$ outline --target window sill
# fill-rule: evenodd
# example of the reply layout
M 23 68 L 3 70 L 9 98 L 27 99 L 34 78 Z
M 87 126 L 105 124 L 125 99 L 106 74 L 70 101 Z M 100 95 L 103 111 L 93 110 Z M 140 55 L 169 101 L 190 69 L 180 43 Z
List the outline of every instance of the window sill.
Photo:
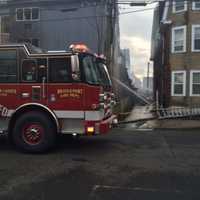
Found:
M 200 8 L 192 8 L 192 11 L 200 11 Z
M 174 11 L 171 13 L 176 14 L 182 13 L 188 11 L 186 10 L 182 10 L 178 11 Z
M 182 54 L 187 52 L 185 51 L 174 51 L 170 53 L 174 54 Z
M 40 21 L 40 19 L 28 20 L 20 20 L 16 19 L 16 22 L 31 22 Z
M 200 49 L 198 50 L 191 49 L 193 50 L 191 51 L 195 53 L 196 51 L 196 53 L 200 53 Z
M 191 94 L 190 97 L 200 97 L 200 94 L 196 95 L 198 94 Z
M 185 95 L 180 95 L 179 95 L 174 94 L 170 96 L 174 97 L 185 97 Z

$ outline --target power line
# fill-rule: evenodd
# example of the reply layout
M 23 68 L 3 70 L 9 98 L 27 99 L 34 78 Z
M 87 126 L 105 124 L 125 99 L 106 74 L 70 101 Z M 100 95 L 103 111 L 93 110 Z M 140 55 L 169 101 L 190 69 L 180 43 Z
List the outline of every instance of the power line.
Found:
M 59 2 L 55 1 L 51 1 L 51 3 L 47 5 L 49 6 L 47 7 L 54 7 L 54 4 L 59 5 L 59 4 L 63 6 L 64 7 L 69 7 L 74 5 L 75 8 L 75 5 L 77 9 L 80 8 L 94 7 L 101 6 L 105 5 L 106 4 L 102 2 L 98 2 L 88 3 L 86 5 L 86 2 L 78 3 L 79 4 L 72 2 L 74 3 L 68 3 L 65 1 L 61 1 L 63 2 L 59 1 Z M 28 3 L 32 2 L 30 1 L 26 1 L 22 3 L 15 3 L 5 4 L 4 2 L 2 6 L 1 3 L 2 5 L 1 0 L 0 1 L 0 7 L 1 5 L 3 10 L 4 9 L 19 8 L 28 7 L 32 7 L 33 6 L 22 5 Z M 37 7 L 37 6 L 41 8 L 42 7 L 46 7 L 47 1 L 46 2 L 42 2 L 38 1 L 39 2 L 33 2 L 35 3 L 34 6 Z M 40 10 L 47 10 L 49 9 L 45 9 L 43 8 Z M 55 7 L 54 10 L 56 10 Z M 44 3 L 46 4 L 43 4 Z M 18 6 L 20 7 L 17 7 Z
M 177 2 L 174 4 L 173 2 L 169 2 L 171 3 L 167 6 L 165 5 L 164 7 L 168 8 L 171 7 L 176 6 L 176 8 L 181 8 L 182 6 L 191 4 L 194 2 L 188 1 L 185 1 L 181 2 Z M 129 14 L 137 12 L 141 12 L 151 10 L 155 10 L 153 9 L 160 7 L 158 6 L 160 5 L 156 6 L 152 8 L 141 9 L 125 12 L 121 12 L 120 15 L 127 14 Z M 149 4 L 155 3 L 160 1 L 154 1 L 150 3 Z
M 98 18 L 106 18 L 104 17 L 116 18 L 109 15 L 89 15 L 89 16 L 73 17 L 61 18 L 55 19 L 51 19 L 41 20 L 41 19 L 38 21 L 27 21 L 28 22 L 34 23 L 45 22 L 62 21 L 79 20 L 83 19 Z M 157 6 L 149 8 L 135 10 L 131 11 L 118 13 L 119 16 L 124 15 L 135 13 L 144 12 L 152 10 L 154 10 L 154 9 L 159 7 L 160 6 Z M 15 15 L 18 13 L 14 12 L 10 12 L 8 13 L 0 14 L 0 16 L 7 15 Z M 43 9 L 45 10 L 54 11 L 54 9 Z M 182 3 L 180 3 L 175 4 L 178 5 L 180 4 L 180 8 L 182 5 Z M 171 5 L 167 6 L 169 7 L 173 6 Z M 60 11 L 56 9 L 55 9 L 55 11 Z M 189 3 L 188 0 L 187 3 Z M 23 21 L 23 22 L 27 22 L 25 21 Z M 85 8 L 87 7 L 82 7 Z M 155 4 L 155 1 L 154 2 Z
M 56 21 L 65 21 L 85 19 L 96 18 L 100 18 L 111 17 L 112 19 L 112 16 L 108 15 L 91 15 L 89 16 L 73 17 L 62 18 L 54 19 L 48 19 L 44 20 L 46 19 L 41 20 L 41 19 L 38 21 L 28 21 L 26 22 L 37 23 L 41 22 Z M 148 8 L 144 9 L 140 9 L 132 11 L 119 13 L 118 15 L 124 15 L 134 13 L 141 12 L 150 11 L 148 10 L 152 10 L 155 8 Z M 0 13 L 0 16 L 12 15 L 16 15 L 18 13 L 14 12 L 10 12 L 8 13 L 4 13 L 1 15 Z M 51 11 L 53 10 L 48 10 Z M 27 21 L 22 21 L 25 22 Z M 58 9 L 57 11 L 59 11 Z

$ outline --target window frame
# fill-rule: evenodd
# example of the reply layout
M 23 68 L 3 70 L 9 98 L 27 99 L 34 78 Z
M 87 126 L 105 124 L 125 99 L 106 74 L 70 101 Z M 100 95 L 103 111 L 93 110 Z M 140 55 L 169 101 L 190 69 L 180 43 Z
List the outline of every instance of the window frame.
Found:
M 194 41 L 195 37 L 194 39 L 195 33 L 195 28 L 200 28 L 200 24 L 194 24 L 196 25 L 192 25 L 192 29 L 191 38 L 192 42 L 191 40 L 191 48 L 192 52 L 200 52 L 200 49 L 195 49 L 195 39 Z
M 173 54 L 178 53 L 185 53 L 186 51 L 186 41 L 187 35 L 186 30 L 187 32 L 187 26 L 185 25 L 181 26 L 172 27 L 171 40 L 171 51 Z M 180 51 L 175 50 L 175 31 L 181 29 L 183 30 L 183 50 L 178 50 Z
M 171 78 L 171 96 L 174 97 L 182 97 L 186 96 L 186 71 L 182 70 L 175 70 L 177 71 L 172 71 Z M 180 85 L 183 85 L 183 90 L 182 94 L 176 94 L 174 93 L 175 79 L 175 74 L 181 74 L 179 73 L 183 73 L 183 84 Z
M 80 68 L 83 74 L 83 79 L 86 84 L 98 86 L 100 85 L 99 79 L 100 81 L 100 75 L 99 70 L 97 65 L 96 60 L 94 62 L 94 58 L 95 60 L 96 58 L 94 55 L 90 54 L 84 54 L 83 56 L 83 54 L 79 57 L 80 61 Z M 91 60 L 93 67 L 92 66 L 93 71 L 90 71 L 91 74 L 91 72 L 96 76 L 96 80 L 94 80 L 94 76 L 92 81 L 87 79 L 89 77 L 87 77 L 88 75 L 86 71 L 87 68 L 86 68 L 84 63 L 85 59 L 85 58 L 89 58 Z
M 72 74 L 71 61 L 72 63 L 71 58 L 71 56 L 67 56 L 53 57 L 51 57 L 51 56 L 47 58 L 48 68 L 47 75 L 48 79 L 48 83 L 53 84 L 69 84 L 74 83 L 74 80 L 72 78 Z M 50 61 L 51 63 L 51 59 L 65 59 L 63 60 L 69 59 L 70 61 L 70 68 L 66 70 L 71 70 L 67 72 L 70 72 L 71 77 L 69 78 L 72 80 L 62 81 L 53 80 L 52 73 L 52 67 Z
M 40 19 L 40 8 L 38 7 L 31 7 L 31 21 L 39 21 Z M 38 18 L 37 19 L 33 19 L 33 9 L 38 9 Z
M 198 97 L 200 96 L 200 92 L 199 94 L 193 94 L 193 74 L 196 73 L 200 73 L 200 70 L 191 70 L 190 73 L 190 96 L 195 97 L 195 96 Z M 199 84 L 200 86 L 200 83 Z
M 16 8 L 16 21 L 17 21 L 21 22 L 19 21 L 23 22 L 22 21 L 26 22 L 35 21 L 40 21 L 40 8 L 38 7 L 24 7 L 22 8 Z M 25 14 L 24 10 L 26 9 L 30 9 L 31 11 L 30 15 L 31 15 L 30 21 L 29 19 L 25 19 Z M 33 16 L 32 14 L 33 10 L 34 9 L 38 9 L 39 13 L 38 11 L 38 19 L 33 19 L 32 15 Z M 18 19 L 17 15 L 17 11 L 19 10 L 23 10 L 23 19 L 22 20 Z
M 193 1 L 192 4 L 192 9 L 193 11 L 197 11 L 200 10 L 200 8 L 197 8 L 196 5 L 196 1 Z
M 21 68 L 20 73 L 21 73 L 20 76 L 21 76 L 20 81 L 22 83 L 28 83 L 26 84 L 30 83 L 31 84 L 39 82 L 38 81 L 38 67 L 37 60 L 36 60 L 32 58 L 25 58 L 27 59 L 22 59 L 20 67 Z M 23 63 L 26 61 L 29 60 L 30 61 L 31 60 L 32 62 L 33 60 L 36 65 L 36 80 L 35 81 L 33 80 L 34 81 L 29 81 L 23 80 Z
M 182 10 L 178 10 L 177 12 L 176 7 L 176 2 L 177 4 L 176 0 L 173 0 L 173 1 L 172 5 L 173 3 L 172 8 L 172 13 L 179 13 L 187 11 L 188 7 L 187 1 L 184 1 L 184 9 Z
M 16 21 L 24 21 L 24 8 L 16 8 Z M 18 19 L 18 10 L 22 10 L 22 19 Z
M 26 21 L 32 21 L 32 8 L 28 7 L 24 8 L 23 9 L 23 20 Z M 25 10 L 30 10 L 30 19 L 26 19 Z
M 13 82 L 1 82 L 0 80 L 0 85 L 5 84 L 17 84 L 19 81 L 19 75 L 18 60 L 18 53 L 17 49 L 13 48 L 0 48 L 0 52 L 3 51 L 15 51 L 16 55 L 16 63 L 15 61 L 16 67 L 16 80 Z

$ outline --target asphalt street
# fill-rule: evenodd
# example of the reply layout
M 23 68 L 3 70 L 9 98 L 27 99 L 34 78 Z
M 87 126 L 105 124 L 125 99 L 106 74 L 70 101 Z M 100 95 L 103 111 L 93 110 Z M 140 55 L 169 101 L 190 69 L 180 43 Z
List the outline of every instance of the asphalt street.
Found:
M 6 137 L 0 137 L 0 200 L 80 200 L 139 200 L 154 199 L 171 200 L 200 199 L 200 130 L 167 130 L 135 131 L 128 126 L 123 128 L 118 128 L 108 135 L 93 137 L 82 137 L 78 139 L 70 139 L 67 137 L 61 137 L 56 148 L 47 154 L 37 155 L 24 154 L 16 151 L 12 146 L 8 144 Z

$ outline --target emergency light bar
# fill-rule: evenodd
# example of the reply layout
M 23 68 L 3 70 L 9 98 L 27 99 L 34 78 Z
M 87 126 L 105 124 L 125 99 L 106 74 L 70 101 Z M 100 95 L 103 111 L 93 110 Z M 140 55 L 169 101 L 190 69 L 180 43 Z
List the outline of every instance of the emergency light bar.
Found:
M 82 52 L 83 53 L 90 52 L 90 49 L 84 44 L 73 44 L 71 45 L 70 45 L 69 49 L 74 52 Z

